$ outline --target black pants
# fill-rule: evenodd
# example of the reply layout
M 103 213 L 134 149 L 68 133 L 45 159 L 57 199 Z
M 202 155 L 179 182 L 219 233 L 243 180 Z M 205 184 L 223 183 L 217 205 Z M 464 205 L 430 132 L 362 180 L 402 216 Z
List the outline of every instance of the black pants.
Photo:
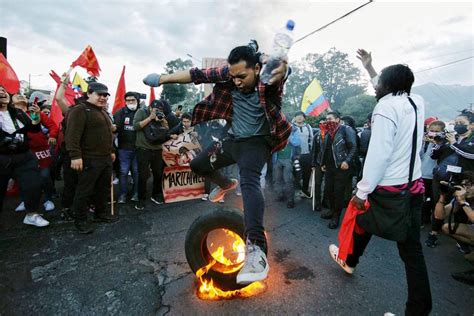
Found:
M 37 212 L 39 209 L 41 194 L 41 183 L 40 170 L 38 166 L 38 161 L 34 154 L 29 151 L 22 154 L 0 155 L 0 212 L 2 211 L 4 199 L 8 184 L 9 179 L 14 178 L 18 183 L 20 193 L 24 198 L 25 207 L 27 212 Z
M 232 139 L 227 139 L 222 142 L 222 151 L 216 147 L 216 142 L 193 159 L 191 163 L 191 167 L 194 172 L 207 178 L 221 187 L 225 188 L 231 185 L 231 180 L 222 175 L 218 170 L 227 166 L 237 163 L 240 174 L 240 183 L 244 208 L 245 234 L 250 241 L 256 244 L 265 252 L 267 252 L 267 245 L 263 223 L 264 207 L 264 199 L 260 184 L 261 171 L 270 156 L 271 149 L 264 137 L 254 137 L 240 141 Z M 215 153 L 215 161 L 211 162 L 213 156 L 209 153 Z
M 152 171 L 153 177 L 152 197 L 161 201 L 163 201 L 162 179 L 163 175 L 163 169 L 162 150 L 152 150 L 141 148 L 137 148 L 138 177 L 138 196 L 140 201 L 146 201 L 146 187 L 147 181 L 150 175 L 150 167 Z
M 63 173 L 64 185 L 62 197 L 62 208 L 71 208 L 73 203 L 76 190 L 78 181 L 78 173 L 71 168 L 71 161 L 68 153 L 65 151 L 63 159 Z
M 315 168 L 315 182 L 314 186 L 315 186 L 314 190 L 315 200 L 315 207 L 317 208 L 321 208 L 322 206 L 322 185 L 324 177 L 324 173 L 321 169 L 321 165 L 316 165 Z
M 311 173 L 311 153 L 307 153 L 309 154 L 302 154 L 300 158 L 301 172 L 302 183 L 302 187 L 301 188 L 303 192 L 308 193 L 308 187 L 310 179 Z
M 335 218 L 339 218 L 343 208 L 345 207 L 345 191 L 347 183 L 351 176 L 350 170 L 345 170 L 333 168 L 328 168 L 325 173 L 325 196 L 329 202 L 329 207 L 334 219 Z
M 432 302 L 429 281 L 425 262 L 420 241 L 420 232 L 421 208 L 423 200 L 422 194 L 412 198 L 411 205 L 411 228 L 409 232 L 408 239 L 404 242 L 397 242 L 400 257 L 404 263 L 408 287 L 408 297 L 405 314 L 408 315 L 428 315 L 432 307 Z M 358 264 L 359 260 L 370 240 L 372 235 L 367 232 L 361 235 L 354 233 L 354 243 L 353 254 L 349 255 L 346 261 L 349 267 L 354 267 Z M 390 261 L 386 264 L 390 267 Z
M 96 215 L 104 215 L 106 212 L 107 201 L 110 193 L 112 170 L 112 161 L 110 157 L 106 157 L 102 158 L 87 158 L 83 159 L 83 171 L 77 172 L 78 176 L 78 181 L 72 207 L 72 212 L 74 215 L 76 221 L 83 221 L 87 219 L 87 214 L 89 202 L 93 203 L 95 207 L 95 211 Z

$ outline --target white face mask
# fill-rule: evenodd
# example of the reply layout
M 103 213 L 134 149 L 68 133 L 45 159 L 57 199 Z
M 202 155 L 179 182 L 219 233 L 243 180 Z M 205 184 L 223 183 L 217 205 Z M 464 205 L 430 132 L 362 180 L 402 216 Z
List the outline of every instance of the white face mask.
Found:
M 137 109 L 137 104 L 128 104 L 126 105 L 129 110 L 134 111 Z

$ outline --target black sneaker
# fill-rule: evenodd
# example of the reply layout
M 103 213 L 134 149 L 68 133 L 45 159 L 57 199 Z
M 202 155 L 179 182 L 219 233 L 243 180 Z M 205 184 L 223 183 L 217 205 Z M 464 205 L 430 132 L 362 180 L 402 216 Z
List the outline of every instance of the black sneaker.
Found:
M 81 220 L 83 221 L 77 221 L 75 222 L 75 226 L 81 234 L 89 234 L 94 232 L 94 228 L 91 223 L 86 220 Z
M 287 203 L 287 208 L 293 208 L 295 207 L 295 203 L 294 200 L 289 200 Z
M 333 212 L 331 211 L 327 211 L 323 213 L 319 216 L 323 219 L 331 219 L 333 216 Z
M 439 239 L 437 235 L 438 234 L 433 234 L 431 232 L 428 238 L 425 242 L 425 245 L 428 247 L 432 248 L 436 247 L 439 243 Z
M 463 242 L 457 242 L 456 246 L 457 246 L 458 251 L 462 253 L 463 254 L 467 254 L 471 253 L 471 250 L 469 245 Z
M 138 210 L 144 210 L 145 208 L 145 203 L 140 201 L 135 204 L 135 209 Z
M 339 216 L 337 217 L 333 217 L 329 223 L 328 226 L 328 228 L 333 229 L 337 229 L 339 225 Z
M 109 214 L 95 214 L 95 216 L 93 218 L 93 222 L 110 223 L 112 223 L 118 221 L 118 217 L 117 216 L 113 216 Z
M 474 285 L 474 270 L 470 270 L 468 271 L 456 273 L 452 273 L 452 277 L 456 280 L 470 285 Z

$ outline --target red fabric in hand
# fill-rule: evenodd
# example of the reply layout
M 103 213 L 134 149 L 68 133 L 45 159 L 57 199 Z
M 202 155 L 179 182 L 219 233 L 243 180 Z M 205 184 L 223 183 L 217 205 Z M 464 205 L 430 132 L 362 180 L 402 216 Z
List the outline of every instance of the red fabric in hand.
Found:
M 357 215 L 364 213 L 368 209 L 369 205 L 368 201 L 365 202 L 365 209 L 361 210 L 357 208 L 351 199 L 345 213 L 338 235 L 339 247 L 339 258 L 345 261 L 348 255 L 353 253 L 353 249 L 354 241 L 353 234 L 354 230 L 357 234 L 363 234 L 364 230 L 356 223 L 356 219 Z

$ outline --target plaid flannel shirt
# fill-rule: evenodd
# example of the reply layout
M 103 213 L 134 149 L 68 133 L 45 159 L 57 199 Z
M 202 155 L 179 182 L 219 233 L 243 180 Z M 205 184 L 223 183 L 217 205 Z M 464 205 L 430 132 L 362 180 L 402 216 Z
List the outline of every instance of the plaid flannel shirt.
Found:
M 192 121 L 192 126 L 201 122 L 217 119 L 224 119 L 231 124 L 233 111 L 232 104 L 232 92 L 236 87 L 229 75 L 229 70 L 227 66 L 216 68 L 202 69 L 194 68 L 190 70 L 192 80 L 195 84 L 210 83 L 215 83 L 212 93 L 194 107 Z M 266 86 L 259 80 L 257 89 L 258 88 L 260 103 L 265 111 L 266 117 L 270 125 L 272 153 L 282 149 L 286 146 L 291 130 L 291 125 L 286 119 L 281 110 L 281 103 L 284 81 L 278 86 Z

